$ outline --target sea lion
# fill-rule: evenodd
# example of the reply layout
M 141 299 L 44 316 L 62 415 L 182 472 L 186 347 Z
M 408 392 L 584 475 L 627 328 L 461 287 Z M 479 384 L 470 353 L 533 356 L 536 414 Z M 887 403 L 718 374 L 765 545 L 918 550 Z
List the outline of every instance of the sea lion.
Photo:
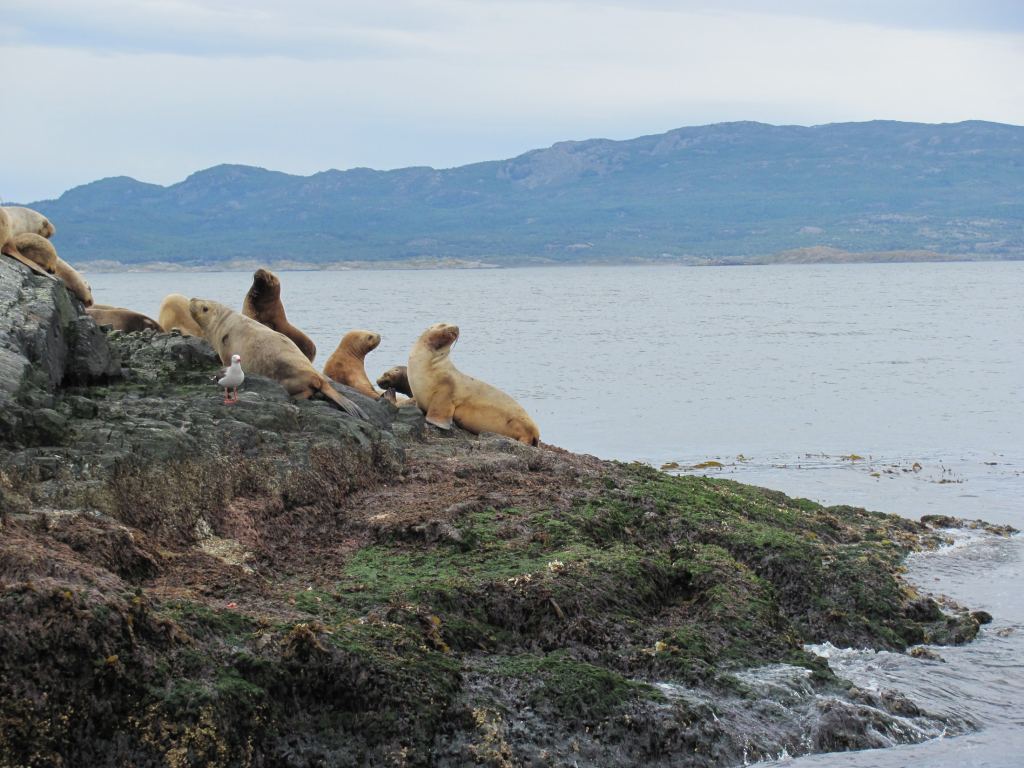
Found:
M 56 273 L 59 259 L 56 250 L 50 241 L 39 235 L 32 233 L 20 233 L 9 237 L 0 244 L 0 252 L 18 260 L 36 270 L 52 275 Z
M 204 337 L 219 355 L 223 364 L 228 365 L 233 355 L 238 354 L 246 363 L 246 372 L 271 378 L 281 383 L 292 398 L 307 399 L 318 392 L 351 415 L 365 419 L 366 416 L 360 408 L 333 388 L 323 375 L 316 371 L 294 342 L 286 336 L 217 302 L 193 297 L 189 303 L 191 317 L 201 329 Z
M 158 322 L 140 313 L 124 308 L 114 307 L 107 305 L 94 305 L 86 309 L 87 314 L 100 326 L 112 326 L 114 330 L 125 332 L 135 332 L 149 329 L 159 332 L 163 330 Z
M 62 280 L 69 291 L 74 295 L 87 307 L 93 306 L 93 299 L 90 286 L 78 272 L 66 262 L 57 256 L 57 261 L 55 271 L 56 276 Z
M 347 385 L 370 397 L 379 398 L 380 394 L 372 385 L 366 374 L 364 361 L 365 355 L 377 348 L 381 340 L 380 334 L 365 330 L 354 330 L 345 334 L 339 344 L 326 363 L 323 370 L 324 374 L 334 381 Z
M 189 311 L 189 298 L 179 293 L 173 293 L 166 296 L 161 303 L 158 315 L 158 321 L 165 333 L 177 329 L 183 336 L 203 336 L 202 330 L 192 317 Z
M 51 238 L 55 232 L 55 227 L 45 216 L 34 210 L 19 206 L 2 206 L 9 220 L 11 228 L 10 236 L 27 233 L 37 234 L 45 238 Z
M 385 390 L 392 389 L 400 393 L 412 398 L 412 392 L 409 383 L 407 366 L 394 366 L 383 373 L 376 381 L 377 385 Z
M 414 345 L 410 353 L 408 365 L 408 379 L 418 406 L 426 415 L 426 421 L 442 429 L 450 429 L 453 421 L 461 427 L 473 433 L 493 432 L 505 435 L 529 445 L 539 446 L 539 430 L 525 410 L 512 397 L 493 386 L 458 371 L 449 358 L 452 346 L 459 337 L 458 326 L 438 322 L 427 328 Z
M 317 351 L 314 342 L 303 332 L 288 322 L 280 296 L 281 288 L 279 278 L 268 270 L 260 268 L 253 274 L 253 283 L 244 300 L 242 314 L 257 321 L 270 328 L 283 334 L 293 341 L 311 363 L 314 359 Z

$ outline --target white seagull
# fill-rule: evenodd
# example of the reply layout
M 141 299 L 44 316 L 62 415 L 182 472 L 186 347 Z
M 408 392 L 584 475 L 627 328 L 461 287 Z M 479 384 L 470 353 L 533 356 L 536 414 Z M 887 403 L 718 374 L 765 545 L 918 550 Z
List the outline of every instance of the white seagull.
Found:
M 217 383 L 221 386 L 225 388 L 225 395 L 224 404 L 233 404 L 238 402 L 238 396 L 237 389 L 243 383 L 245 376 L 241 366 L 241 357 L 236 354 L 231 357 L 231 365 L 223 371 Z M 233 395 L 229 395 L 228 389 L 233 389 Z

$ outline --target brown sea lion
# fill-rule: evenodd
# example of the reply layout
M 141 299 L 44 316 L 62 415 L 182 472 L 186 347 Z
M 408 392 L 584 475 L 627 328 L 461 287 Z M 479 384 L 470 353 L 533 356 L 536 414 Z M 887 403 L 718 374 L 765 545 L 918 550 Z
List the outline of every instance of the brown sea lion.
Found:
M 314 342 L 303 332 L 288 322 L 280 297 L 281 289 L 279 278 L 268 270 L 260 268 L 253 274 L 253 283 L 244 300 L 242 314 L 256 320 L 266 326 L 285 335 L 294 342 L 311 363 L 314 359 L 317 351 Z
M 379 398 L 380 394 L 372 385 L 365 372 L 365 355 L 377 348 L 381 340 L 380 334 L 365 330 L 354 330 L 345 334 L 339 344 L 326 363 L 323 370 L 324 374 L 334 381 L 347 385 L 370 397 Z
M 34 210 L 19 206 L 3 206 L 3 210 L 7 215 L 11 228 L 10 236 L 27 233 L 37 234 L 45 238 L 51 238 L 55 232 L 55 227 L 45 216 Z
M 431 326 L 421 335 L 411 350 L 408 365 L 409 382 L 418 406 L 426 415 L 426 421 L 442 429 L 450 429 L 453 422 L 472 433 L 491 432 L 506 435 L 526 444 L 539 446 L 539 430 L 525 410 L 512 397 L 491 385 L 459 372 L 449 358 L 452 346 L 459 336 L 459 328 L 453 325 L 439 323 Z
M 112 326 L 114 330 L 125 332 L 133 332 L 145 330 L 154 330 L 161 333 L 163 329 L 158 322 L 140 313 L 124 308 L 114 307 L 107 305 L 94 305 L 86 309 L 87 314 L 100 326 Z
M 161 303 L 158 315 L 158 322 L 165 332 L 176 330 L 185 336 L 203 336 L 202 330 L 192 317 L 189 311 L 189 298 L 179 293 L 173 293 L 164 297 Z
M 58 257 L 55 271 L 55 275 L 63 281 L 70 292 L 78 298 L 87 308 L 93 305 L 93 299 L 90 286 L 78 272 L 66 262 Z
M 238 354 L 245 363 L 245 372 L 269 377 L 279 382 L 292 397 L 305 399 L 319 393 L 349 414 L 365 419 L 366 416 L 360 408 L 333 388 L 323 375 L 316 371 L 294 342 L 286 336 L 217 302 L 194 298 L 189 303 L 190 314 L 225 365 L 229 364 L 233 355 Z
M 386 371 L 378 378 L 376 382 L 378 386 L 385 390 L 392 389 L 400 393 L 412 398 L 412 391 L 409 383 L 407 366 L 394 366 Z
M 32 233 L 23 233 L 9 236 L 0 245 L 0 252 L 18 260 L 37 271 L 42 271 L 51 275 L 56 273 L 59 258 L 55 249 L 50 241 L 39 235 Z M 9 221 L 0 222 L 0 230 L 4 229 L 4 224 L 8 225 L 7 229 L 9 234 Z M 0 208 L 0 212 L 6 212 Z

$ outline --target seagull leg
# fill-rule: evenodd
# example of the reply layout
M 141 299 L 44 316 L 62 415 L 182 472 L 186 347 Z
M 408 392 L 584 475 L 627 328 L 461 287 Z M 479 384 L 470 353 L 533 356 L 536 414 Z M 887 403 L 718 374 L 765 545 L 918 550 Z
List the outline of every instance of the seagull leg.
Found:
M 234 402 L 230 399 L 229 390 L 226 386 L 225 388 L 224 403 L 226 405 L 231 404 Z

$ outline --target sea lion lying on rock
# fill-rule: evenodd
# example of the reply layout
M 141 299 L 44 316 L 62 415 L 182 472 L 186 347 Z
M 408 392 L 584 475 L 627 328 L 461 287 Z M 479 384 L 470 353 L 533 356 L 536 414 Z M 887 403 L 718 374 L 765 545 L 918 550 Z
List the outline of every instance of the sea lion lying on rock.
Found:
M 10 219 L 4 208 L 0 207 L 0 248 L 6 245 L 12 238 L 12 231 Z
M 511 397 L 495 387 L 458 371 L 449 359 L 452 346 L 459 336 L 459 328 L 453 325 L 439 323 L 431 326 L 420 336 L 410 352 L 408 367 L 408 379 L 418 406 L 426 415 L 426 421 L 442 429 L 451 429 L 453 422 L 473 433 L 492 432 L 508 436 L 529 445 L 539 446 L 539 430 L 525 410 Z
M 37 271 L 41 271 L 51 275 L 56 273 L 59 258 L 55 248 L 45 237 L 32 233 L 22 233 L 15 235 L 9 235 L 0 245 L 0 252 L 12 257 Z M 0 239 L 4 234 L 4 227 L 10 233 L 9 220 L 3 219 L 0 223 Z M 0 208 L 0 216 L 4 213 L 4 209 Z
M 11 231 L 9 236 L 14 236 L 26 233 L 31 233 L 47 238 L 51 238 L 55 232 L 55 227 L 45 216 L 34 210 L 19 206 L 3 206 L 2 209 L 6 214 L 10 223 Z
M 161 303 L 158 316 L 158 322 L 165 332 L 176 330 L 185 336 L 203 336 L 202 330 L 192 317 L 189 311 L 189 298 L 179 293 L 173 293 L 166 296 Z
M 326 363 L 323 370 L 324 374 L 334 381 L 347 385 L 370 397 L 379 398 L 380 394 L 372 385 L 365 372 L 365 355 L 377 348 L 381 340 L 380 335 L 371 331 L 363 330 L 354 330 L 345 334 L 339 344 Z
M 158 322 L 140 313 L 124 308 L 114 307 L 107 305 L 94 305 L 86 309 L 87 314 L 92 317 L 98 326 L 111 326 L 115 330 L 125 332 L 135 332 L 145 330 L 154 330 L 162 333 L 162 328 Z
M 60 258 L 51 242 L 40 235 L 32 233 L 22 233 L 12 237 L 0 247 L 0 252 L 16 259 L 38 272 L 49 274 L 59 278 L 65 285 L 71 294 L 78 298 L 87 307 L 92 306 L 93 302 L 90 286 L 74 268 Z
M 293 341 L 310 362 L 314 360 L 316 353 L 316 347 L 313 341 L 303 332 L 288 322 L 280 297 L 281 289 L 279 278 L 268 270 L 260 268 L 254 273 L 253 282 L 244 300 L 242 314 L 257 321 L 270 328 L 283 334 Z
M 189 302 L 190 314 L 224 364 L 228 365 L 233 355 L 239 355 L 246 363 L 247 373 L 265 376 L 279 382 L 293 398 L 307 399 L 318 392 L 351 415 L 365 419 L 366 415 L 358 406 L 335 390 L 323 375 L 316 371 L 294 342 L 286 336 L 217 302 L 193 297 Z

